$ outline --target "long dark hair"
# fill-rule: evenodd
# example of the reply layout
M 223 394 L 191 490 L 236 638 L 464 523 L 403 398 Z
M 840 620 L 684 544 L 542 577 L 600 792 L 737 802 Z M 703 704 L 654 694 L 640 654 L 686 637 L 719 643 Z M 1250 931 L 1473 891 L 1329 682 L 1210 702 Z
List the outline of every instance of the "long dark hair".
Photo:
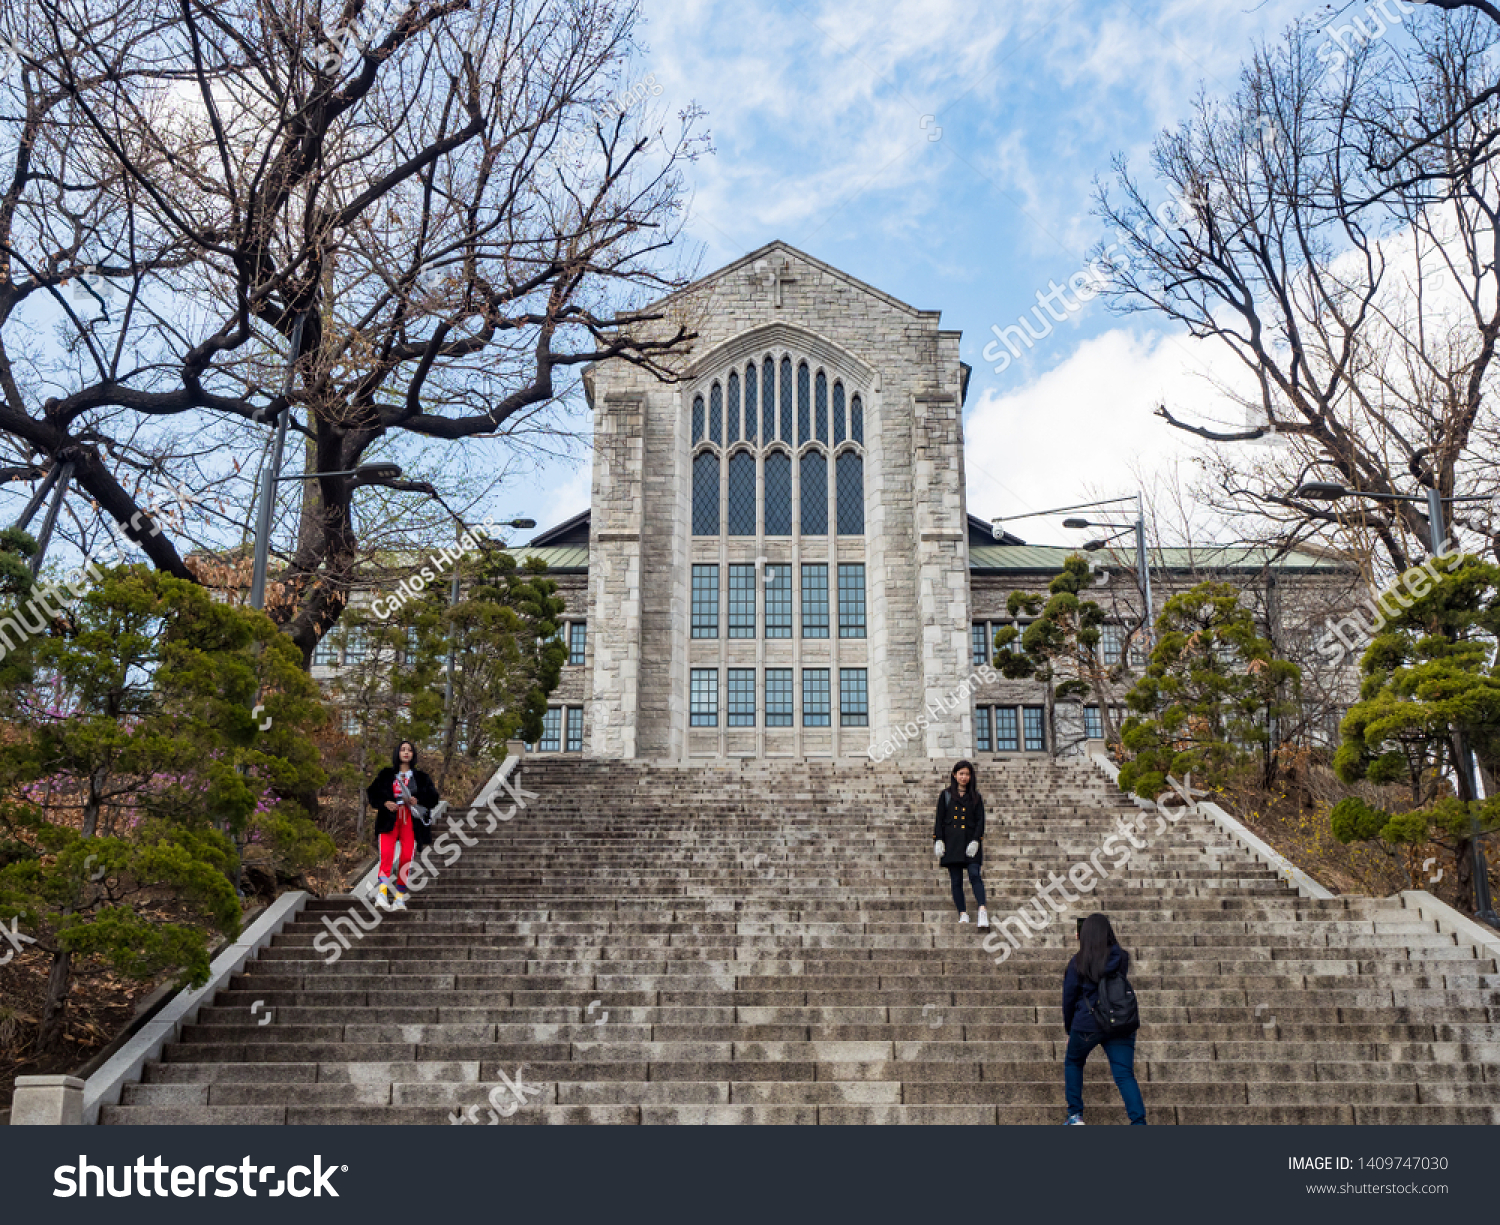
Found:
M 950 778 L 946 789 L 954 799 L 958 794 L 957 772 L 961 769 L 967 768 L 970 773 L 970 781 L 965 795 L 974 798 L 980 798 L 977 770 L 972 763 L 966 760 L 959 760 L 950 771 Z
M 1074 958 L 1074 965 L 1080 977 L 1091 982 L 1097 982 L 1104 973 L 1111 948 L 1119 945 L 1109 920 L 1105 914 L 1096 912 L 1085 919 L 1079 931 L 1079 949 Z
M 418 758 L 418 749 L 415 743 L 409 740 L 402 740 L 397 743 L 392 752 L 392 766 L 397 773 L 401 773 L 402 765 L 400 758 L 400 750 L 403 745 L 409 745 L 412 751 L 411 769 L 415 774 Z

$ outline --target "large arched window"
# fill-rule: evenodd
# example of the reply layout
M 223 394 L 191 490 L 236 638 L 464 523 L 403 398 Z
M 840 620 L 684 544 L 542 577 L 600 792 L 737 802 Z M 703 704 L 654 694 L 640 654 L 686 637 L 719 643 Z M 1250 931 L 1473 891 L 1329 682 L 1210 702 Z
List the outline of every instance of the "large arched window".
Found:
M 697 536 L 717 536 L 720 530 L 719 499 L 719 457 L 711 452 L 702 452 L 693 461 L 693 534 Z
M 727 503 L 727 534 L 731 536 L 754 536 L 756 532 L 756 460 L 750 452 L 742 450 L 734 454 L 729 461 Z
M 864 535 L 864 524 L 863 462 L 861 456 L 852 451 L 844 451 L 836 460 L 836 492 L 837 534 L 842 535 Z
M 800 462 L 800 535 L 826 535 L 828 531 L 827 486 L 827 458 L 822 452 L 810 451 L 802 455 Z
M 864 534 L 863 401 L 836 372 L 809 356 L 783 352 L 755 356 L 713 375 L 692 397 L 691 426 L 694 450 L 692 488 L 693 534 L 755 537 L 758 528 L 767 536 Z
M 791 503 L 792 487 L 791 458 L 785 452 L 777 450 L 768 454 L 765 459 L 765 535 L 770 536 L 790 536 L 792 532 L 792 516 Z

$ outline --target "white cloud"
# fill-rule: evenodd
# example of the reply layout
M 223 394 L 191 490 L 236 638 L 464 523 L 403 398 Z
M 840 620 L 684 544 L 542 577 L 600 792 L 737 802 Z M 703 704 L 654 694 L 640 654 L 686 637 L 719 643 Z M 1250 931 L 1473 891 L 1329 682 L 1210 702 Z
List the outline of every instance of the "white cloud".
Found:
M 1120 327 L 1083 342 L 1060 364 L 1017 389 L 986 388 L 965 417 L 968 510 L 981 518 L 990 519 L 1090 500 L 1092 492 L 1118 497 L 1136 492 L 1128 469 L 1136 463 L 1149 472 L 1193 457 L 1205 445 L 1152 414 L 1164 402 L 1177 418 L 1241 428 L 1244 412 L 1213 387 L 1213 380 L 1237 384 L 1233 362 L 1224 352 L 1179 335 Z M 1076 534 L 1061 529 L 1061 517 L 1018 522 L 1015 534 L 1040 543 L 1074 543 Z

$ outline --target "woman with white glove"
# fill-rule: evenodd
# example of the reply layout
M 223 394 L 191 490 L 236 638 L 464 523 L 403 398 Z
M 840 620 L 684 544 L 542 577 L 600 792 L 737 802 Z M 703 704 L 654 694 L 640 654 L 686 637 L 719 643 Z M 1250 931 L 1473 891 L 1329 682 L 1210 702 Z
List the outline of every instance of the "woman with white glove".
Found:
M 966 868 L 978 907 L 978 928 L 984 929 L 989 927 L 981 869 L 985 817 L 983 801 L 978 788 L 976 771 L 971 763 L 965 760 L 957 762 L 950 774 L 950 781 L 938 798 L 934 830 L 934 854 L 939 863 L 948 868 L 953 898 L 961 923 L 968 923 L 963 878 Z

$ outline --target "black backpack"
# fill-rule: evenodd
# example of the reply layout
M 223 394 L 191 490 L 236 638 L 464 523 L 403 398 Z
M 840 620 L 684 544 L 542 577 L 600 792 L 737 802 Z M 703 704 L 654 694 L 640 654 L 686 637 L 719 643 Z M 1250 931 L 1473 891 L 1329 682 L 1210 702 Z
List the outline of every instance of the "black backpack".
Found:
M 1106 1038 L 1126 1036 L 1136 1031 L 1140 1024 L 1136 994 L 1123 973 L 1116 972 L 1103 975 L 1098 982 L 1096 997 L 1088 1006 L 1100 1031 Z

